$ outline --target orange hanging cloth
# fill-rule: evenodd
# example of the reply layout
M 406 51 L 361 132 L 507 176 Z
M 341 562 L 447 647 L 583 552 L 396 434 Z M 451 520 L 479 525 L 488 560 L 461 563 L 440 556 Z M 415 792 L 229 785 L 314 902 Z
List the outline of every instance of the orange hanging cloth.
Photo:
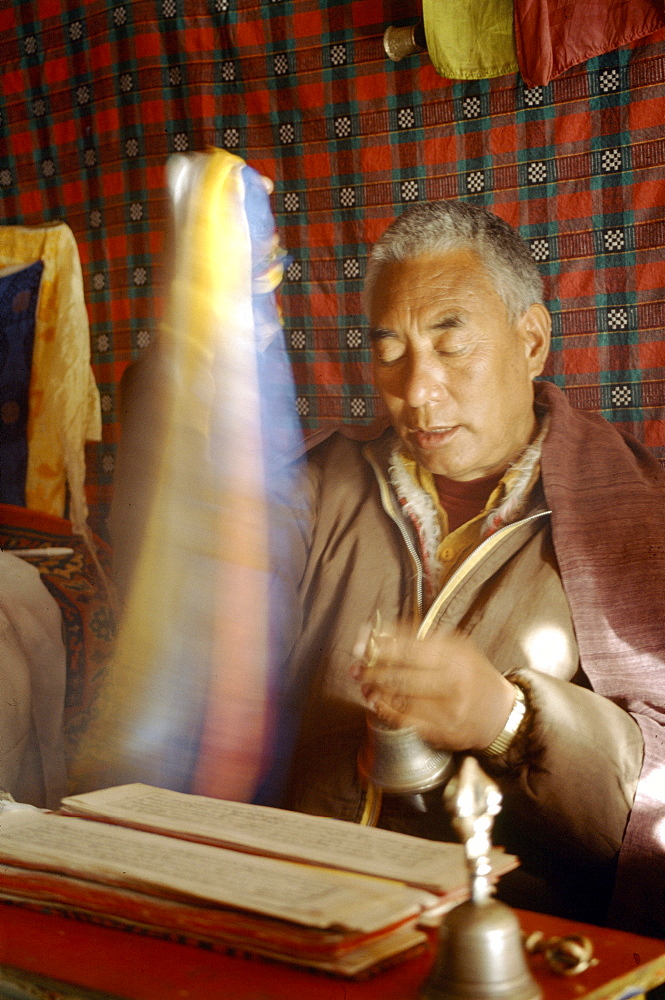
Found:
M 591 58 L 636 41 L 665 26 L 665 13 L 662 0 L 553 0 L 515 0 L 514 7 L 516 41 L 520 72 L 529 87 L 544 85 L 570 68 Z

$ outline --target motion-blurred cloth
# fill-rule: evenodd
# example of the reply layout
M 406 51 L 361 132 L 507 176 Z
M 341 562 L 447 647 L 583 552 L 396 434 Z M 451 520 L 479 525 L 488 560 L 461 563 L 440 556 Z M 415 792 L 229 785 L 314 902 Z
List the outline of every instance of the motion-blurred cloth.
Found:
M 139 410 L 157 409 L 160 442 L 151 462 L 155 485 L 146 484 L 145 525 L 134 566 L 124 568 L 129 589 L 109 684 L 102 695 L 77 780 L 85 786 L 137 779 L 225 798 L 250 799 L 273 760 L 274 715 L 272 694 L 277 685 L 269 639 L 273 616 L 281 614 L 278 581 L 273 569 L 280 540 L 277 499 L 288 485 L 285 458 L 299 442 L 291 378 L 273 293 L 284 270 L 265 187 L 259 175 L 230 153 L 215 151 L 170 160 L 168 171 L 174 218 L 171 284 L 166 322 L 160 338 L 152 390 L 160 389 L 160 399 L 143 400 Z M 118 484 L 126 508 L 132 501 L 132 489 Z M 114 525 L 122 527 L 123 511 L 115 508 Z M 134 426 L 133 435 L 140 442 L 143 428 Z
M 72 231 L 64 222 L 37 227 L 0 226 L 0 267 L 42 260 L 44 266 L 37 305 L 29 398 L 27 479 L 25 488 L 26 506 L 58 516 L 65 515 L 66 494 L 69 489 L 69 518 L 77 532 L 84 532 L 88 513 L 84 489 L 86 440 L 101 441 L 101 411 L 99 394 L 90 365 L 90 336 L 78 248 Z

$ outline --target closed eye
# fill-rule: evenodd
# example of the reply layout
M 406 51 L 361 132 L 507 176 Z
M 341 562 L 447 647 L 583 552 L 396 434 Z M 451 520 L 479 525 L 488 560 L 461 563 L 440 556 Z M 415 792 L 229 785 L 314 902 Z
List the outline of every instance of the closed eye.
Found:
M 463 355 L 469 347 L 469 341 L 466 335 L 462 317 L 458 315 L 452 315 L 437 322 L 432 328 L 432 341 L 433 347 L 437 354 L 444 357 L 453 357 Z
M 399 360 L 404 356 L 406 349 L 406 345 L 404 341 L 391 331 L 378 328 L 371 331 L 370 337 L 373 349 L 374 355 L 378 363 L 384 365 L 389 365 Z
M 456 357 L 464 355 L 467 350 L 467 344 L 454 344 L 456 345 L 435 346 L 436 354 L 442 357 Z

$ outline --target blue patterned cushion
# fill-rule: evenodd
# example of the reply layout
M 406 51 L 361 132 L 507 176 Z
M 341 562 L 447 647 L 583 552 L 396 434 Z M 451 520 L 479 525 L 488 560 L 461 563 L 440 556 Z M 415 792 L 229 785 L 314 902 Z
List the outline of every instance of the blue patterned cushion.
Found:
M 10 273 L 0 274 L 0 502 L 24 507 L 28 452 L 27 436 L 28 400 L 35 330 L 35 318 L 40 282 L 44 266 L 42 260 Z

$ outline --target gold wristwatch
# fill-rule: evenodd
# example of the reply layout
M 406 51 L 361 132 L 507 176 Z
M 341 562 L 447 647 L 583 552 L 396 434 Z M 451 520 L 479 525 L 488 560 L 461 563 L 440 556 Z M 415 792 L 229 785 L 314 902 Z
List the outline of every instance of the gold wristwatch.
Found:
M 515 700 L 505 726 L 491 744 L 482 751 L 483 755 L 496 756 L 505 753 L 511 744 L 524 718 L 527 708 L 524 692 L 518 685 L 513 683 L 515 691 Z

